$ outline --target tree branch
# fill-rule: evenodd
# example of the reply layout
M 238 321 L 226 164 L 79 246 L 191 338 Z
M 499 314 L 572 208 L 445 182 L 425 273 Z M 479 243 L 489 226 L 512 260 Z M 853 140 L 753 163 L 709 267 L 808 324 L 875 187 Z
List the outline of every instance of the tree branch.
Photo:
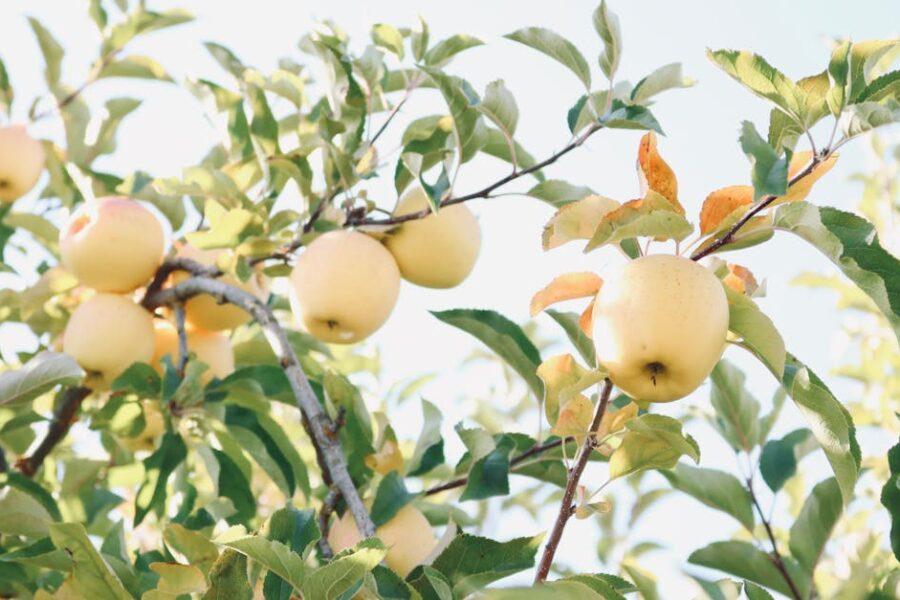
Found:
M 375 527 L 349 474 L 345 457 L 340 442 L 328 435 L 332 422 L 315 395 L 284 330 L 268 306 L 257 298 L 241 289 L 204 276 L 194 276 L 171 287 L 148 292 L 141 304 L 151 310 L 161 306 L 169 306 L 183 302 L 199 294 L 209 294 L 221 302 L 231 303 L 250 313 L 260 325 L 287 377 L 299 408 L 308 423 L 312 441 L 318 455 L 354 517 L 360 531 L 365 538 L 375 536 Z M 182 260 L 178 263 L 191 272 L 196 267 L 209 271 L 209 269 L 192 261 Z
M 327 539 L 329 530 L 330 517 L 334 512 L 337 503 L 341 496 L 337 491 L 330 488 L 323 501 L 323 505 L 318 514 L 318 524 L 321 536 L 318 542 L 319 549 L 323 557 L 327 559 L 333 557 L 333 551 Z
M 16 466 L 25 477 L 32 477 L 40 467 L 46 457 L 60 441 L 64 439 L 75 419 L 82 402 L 91 392 L 90 388 L 82 387 L 71 387 L 64 391 L 54 412 L 53 418 L 44 438 L 31 456 L 22 458 L 17 461 Z
M 174 306 L 174 310 L 175 322 L 178 339 L 178 350 L 177 371 L 182 379 L 185 374 L 185 370 L 188 359 L 188 351 L 187 336 L 185 322 L 185 310 L 184 305 L 179 303 Z
M 747 488 L 753 504 L 763 524 L 772 548 L 772 552 L 770 556 L 773 564 L 782 576 L 790 589 L 793 597 L 797 600 L 803 600 L 802 595 L 788 572 L 782 557 L 778 549 L 776 540 L 770 523 L 766 517 L 759 503 L 754 491 L 752 476 L 746 479 Z
M 535 584 L 541 583 L 547 578 L 565 527 L 574 512 L 573 500 L 581 477 L 592 453 L 597 446 L 599 441 L 594 434 L 598 431 L 607 408 L 613 385 L 608 377 L 604 383 L 588 434 L 585 439 L 574 467 L 570 470 L 559 513 L 544 549 L 534 580 Z

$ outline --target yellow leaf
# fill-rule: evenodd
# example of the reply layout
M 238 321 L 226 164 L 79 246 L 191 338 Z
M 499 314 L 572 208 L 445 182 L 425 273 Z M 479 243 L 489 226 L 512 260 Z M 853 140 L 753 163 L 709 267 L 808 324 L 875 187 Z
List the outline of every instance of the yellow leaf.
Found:
M 605 413 L 602 419 L 597 435 L 598 441 L 603 439 L 606 435 L 623 430 L 627 422 L 637 416 L 639 409 L 638 405 L 631 401 L 629 404 L 615 411 Z
M 758 282 L 748 268 L 735 264 L 728 264 L 727 267 L 729 272 L 722 280 L 722 282 L 736 292 L 745 295 L 752 295 L 754 291 L 758 288 Z
M 587 337 L 592 338 L 593 334 L 593 320 L 594 308 L 596 300 L 596 295 L 579 317 L 579 326 L 582 331 Z
M 715 231 L 723 221 L 738 209 L 751 204 L 753 199 L 753 186 L 741 185 L 722 187 L 710 193 L 705 199 L 701 209 L 700 220 L 700 228 L 702 235 Z
M 602 279 L 594 273 L 586 272 L 574 272 L 558 276 L 545 287 L 533 296 L 530 306 L 530 315 L 534 316 L 553 304 L 563 301 L 578 298 L 595 296 L 602 285 Z
M 377 472 L 379 475 L 385 475 L 392 471 L 402 472 L 404 462 L 402 454 L 396 441 L 392 440 L 385 440 L 380 449 L 375 453 L 365 457 L 365 465 Z
M 644 196 L 648 188 L 660 194 L 668 200 L 679 214 L 684 215 L 685 211 L 678 199 L 678 188 L 676 176 L 670 166 L 662 159 L 657 149 L 657 142 L 655 133 L 651 131 L 643 136 L 639 145 L 638 160 L 638 172 L 641 185 L 641 192 Z
M 550 423 L 555 423 L 557 416 L 560 402 L 559 398 L 561 392 L 575 384 L 588 371 L 577 363 L 571 354 L 563 354 L 546 359 L 538 368 L 535 374 L 544 382 L 545 392 L 545 412 Z
M 593 416 L 593 404 L 586 396 L 579 394 L 569 399 L 560 409 L 556 422 L 550 432 L 560 437 L 574 437 L 577 443 L 581 444 L 587 435 Z
M 833 167 L 838 157 L 837 153 L 833 154 L 824 161 L 816 165 L 810 173 L 788 188 L 788 192 L 774 201 L 772 205 L 790 202 L 802 201 L 808 196 L 814 184 Z M 811 151 L 803 151 L 793 154 L 789 167 L 788 178 L 791 179 L 804 169 L 811 162 L 813 155 Z
M 542 235 L 543 247 L 545 251 L 558 247 L 570 241 L 581 239 L 589 239 L 599 223 L 605 215 L 619 206 L 619 202 L 599 195 L 590 195 L 582 199 L 565 205 L 558 210 L 545 226 Z

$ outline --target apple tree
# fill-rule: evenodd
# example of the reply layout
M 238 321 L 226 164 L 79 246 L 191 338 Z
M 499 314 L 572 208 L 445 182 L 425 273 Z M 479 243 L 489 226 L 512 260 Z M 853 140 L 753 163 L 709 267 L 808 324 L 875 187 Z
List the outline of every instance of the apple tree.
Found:
M 15 95 L 16 57 L 0 63 L 0 166 L 1 340 L 23 335 L 34 350 L 3 350 L 0 377 L 0 596 L 29 598 L 591 598 L 660 597 L 654 575 L 641 561 L 653 544 L 630 539 L 631 526 L 652 506 L 677 493 L 734 519 L 734 531 L 681 557 L 708 598 L 894 598 L 900 593 L 900 444 L 885 455 L 862 456 L 860 435 L 897 437 L 900 262 L 880 241 L 896 234 L 896 160 L 875 140 L 883 167 L 862 177 L 866 191 L 857 213 L 810 202 L 812 188 L 834 168 L 842 146 L 899 120 L 900 80 L 893 66 L 900 40 L 837 41 L 817 74 L 794 80 L 752 51 L 709 50 L 708 60 L 770 107 L 767 129 L 745 120 L 737 140 L 750 164 L 748 180 L 710 191 L 697 212 L 684 203 L 652 108 L 664 92 L 693 85 L 676 62 L 646 73 L 621 74 L 622 35 L 619 21 L 604 1 L 590 16 L 598 37 L 593 60 L 558 32 L 531 26 L 503 36 L 529 59 L 567 70 L 584 85 L 580 98 L 560 98 L 560 146 L 527 150 L 515 137 L 519 116 L 515 97 L 499 78 L 479 91 L 454 70 L 453 57 L 486 44 L 464 33 L 436 40 L 422 18 L 408 26 L 373 24 L 369 41 L 354 45 L 335 23 L 323 22 L 270 72 L 256 69 L 220 43 L 204 43 L 222 72 L 177 82 L 156 58 L 134 52 L 132 43 L 193 19 L 186 10 L 155 11 L 145 2 L 91 0 L 86 11 L 101 39 L 95 60 L 81 83 L 63 76 L 64 42 L 39 21 L 29 19 L 45 62 L 46 94 L 30 100 Z M 483 307 L 435 311 L 434 318 L 475 338 L 478 359 L 503 383 L 494 393 L 518 399 L 507 411 L 486 399 L 471 420 L 451 427 L 466 452 L 447 456 L 442 408 L 421 398 L 422 428 L 417 440 L 400 439 L 394 428 L 426 379 L 397 383 L 385 397 L 373 398 L 364 381 L 379 366 L 359 345 L 390 319 L 401 285 L 453 288 L 467 277 L 479 255 L 483 233 L 469 206 L 510 192 L 553 207 L 541 240 L 547 252 L 569 243 L 619 262 L 602 273 L 572 272 L 535 284 L 530 313 L 571 351 L 549 356 L 545 332 Z M 842 309 L 864 314 L 866 327 L 847 331 L 859 348 L 859 361 L 834 372 L 865 384 L 860 398 L 841 400 L 807 367 L 755 301 L 766 288 L 740 261 L 742 250 L 768 242 L 777 232 L 813 246 L 843 274 L 837 279 L 805 273 L 797 283 L 836 290 Z M 133 78 L 181 86 L 202 102 L 222 139 L 179 177 L 102 170 L 97 159 L 116 153 L 117 128 L 145 100 L 113 97 L 98 114 L 86 100 L 95 82 Z M 639 182 L 631 198 L 609 198 L 587 184 L 553 178 L 553 164 L 615 128 L 632 132 Z M 486 504 L 493 497 L 531 513 L 536 523 L 524 538 L 485 538 Z M 555 559 L 567 529 L 599 527 L 596 569 L 578 573 Z M 703 449 L 689 432 L 699 419 L 709 422 L 735 454 L 734 472 L 700 467 Z M 747 389 L 746 376 L 728 356 L 748 352 L 767 369 L 777 390 L 768 410 Z M 414 93 L 441 98 L 443 111 L 406 118 L 400 111 Z M 495 180 L 478 188 L 465 184 L 466 169 L 481 162 L 503 165 Z M 702 406 L 660 412 L 708 381 L 712 394 Z M 806 482 L 799 464 L 808 455 L 824 456 L 830 473 Z M 779 438 L 772 435 L 777 420 L 790 410 L 807 424 Z M 397 198 L 369 198 L 367 182 L 377 177 L 392 182 Z M 35 140 L 35 123 L 58 122 L 60 136 Z M 385 131 L 402 127 L 398 151 L 385 147 Z M 606 475 L 599 486 L 582 477 L 590 462 Z M 786 496 L 791 508 L 773 513 L 762 501 Z M 848 568 L 829 539 L 855 549 Z M 556 303 L 581 299 L 582 313 L 560 311 Z

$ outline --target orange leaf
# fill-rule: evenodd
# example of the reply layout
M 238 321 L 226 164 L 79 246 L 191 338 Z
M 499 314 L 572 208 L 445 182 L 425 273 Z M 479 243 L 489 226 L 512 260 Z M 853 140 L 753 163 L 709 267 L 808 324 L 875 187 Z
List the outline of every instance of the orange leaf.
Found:
M 677 179 L 672 169 L 662 158 L 658 152 L 655 132 L 650 131 L 642 137 L 639 147 L 638 158 L 638 172 L 641 185 L 641 192 L 643 196 L 648 188 L 658 193 L 667 199 L 675 208 L 679 214 L 685 215 L 684 209 L 678 200 Z
M 596 228 L 605 215 L 619 206 L 617 201 L 598 195 L 590 195 L 582 199 L 565 205 L 559 209 L 544 227 L 542 238 L 543 250 L 550 250 L 568 242 L 579 239 L 590 239 Z
M 607 435 L 622 430 L 625 426 L 626 422 L 637 416 L 639 408 L 636 403 L 630 402 L 629 404 L 615 411 L 605 413 L 602 419 L 597 435 L 597 439 L 600 440 Z
M 824 161 L 816 165 L 810 173 L 788 188 L 787 194 L 778 198 L 772 205 L 786 202 L 802 201 L 808 196 L 814 184 L 833 167 L 838 157 L 837 153 L 833 154 Z M 812 151 L 801 151 L 793 155 L 789 166 L 788 179 L 792 178 L 807 166 L 812 159 L 813 155 Z
M 403 458 L 398 445 L 396 441 L 390 440 L 385 440 L 381 448 L 374 454 L 366 456 L 364 461 L 367 466 L 383 476 L 390 472 L 395 470 L 401 473 L 403 468 Z
M 758 288 L 759 284 L 748 268 L 735 264 L 728 264 L 729 273 L 722 279 L 723 283 L 735 291 L 741 294 L 750 295 Z
M 555 424 L 551 429 L 551 433 L 560 437 L 574 437 L 578 444 L 582 443 L 587 434 L 593 415 L 593 403 L 581 393 L 569 399 L 561 408 Z
M 716 230 L 720 223 L 737 209 L 743 206 L 751 204 L 753 199 L 753 186 L 741 185 L 734 185 L 718 189 L 710 193 L 705 199 L 701 209 L 700 220 L 701 233 L 706 234 Z
M 587 337 L 592 338 L 593 328 L 593 320 L 594 306 L 597 298 L 593 298 L 587 307 L 582 313 L 579 319 L 579 326 L 582 331 Z
M 595 296 L 602 285 L 602 279 L 594 273 L 586 272 L 575 272 L 565 274 L 557 277 L 549 284 L 533 296 L 530 306 L 530 314 L 534 316 L 553 304 L 563 301 L 577 298 Z

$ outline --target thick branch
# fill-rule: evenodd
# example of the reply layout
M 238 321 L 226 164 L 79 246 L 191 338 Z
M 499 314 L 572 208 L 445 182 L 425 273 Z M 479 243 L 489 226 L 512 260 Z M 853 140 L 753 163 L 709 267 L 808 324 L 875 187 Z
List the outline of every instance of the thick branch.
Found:
M 589 460 L 591 454 L 600 442 L 594 434 L 599 430 L 612 390 L 612 382 L 607 378 L 604 383 L 588 434 L 585 439 L 574 467 L 570 470 L 559 513 L 544 549 L 534 580 L 535 584 L 541 583 L 547 578 L 565 527 L 575 510 L 573 502 L 580 479 Z
M 82 402 L 91 392 L 90 388 L 82 387 L 72 387 L 64 391 L 56 408 L 52 420 L 44 438 L 30 457 L 23 457 L 15 464 L 25 477 L 32 477 L 40 467 L 46 457 L 60 441 L 64 439 L 75 419 Z
M 541 444 L 537 444 L 525 451 L 510 460 L 510 470 L 512 471 L 514 467 L 532 457 L 543 453 L 554 448 L 558 447 L 563 443 L 561 438 Z M 427 496 L 464 486 L 468 483 L 468 477 L 461 477 L 432 487 L 425 490 L 422 494 Z
M 782 557 L 778 549 L 777 543 L 771 526 L 760 505 L 754 491 L 752 477 L 748 477 L 746 481 L 748 491 L 753 504 L 763 524 L 772 547 L 772 552 L 770 557 L 774 565 L 784 579 L 791 591 L 791 594 L 795 600 L 802 600 L 802 595 L 788 572 Z
M 268 306 L 257 298 L 239 288 L 205 277 L 194 276 L 171 287 L 148 293 L 141 303 L 149 309 L 181 303 L 199 294 L 209 294 L 221 302 L 231 303 L 250 313 L 260 325 L 273 350 L 278 358 L 290 384 L 300 410 L 308 422 L 316 452 L 327 467 L 334 484 L 343 497 L 363 537 L 375 536 L 375 527 L 349 474 L 347 464 L 339 441 L 328 434 L 332 423 L 314 393 L 285 332 Z M 191 269 L 195 264 L 192 260 L 181 263 Z

